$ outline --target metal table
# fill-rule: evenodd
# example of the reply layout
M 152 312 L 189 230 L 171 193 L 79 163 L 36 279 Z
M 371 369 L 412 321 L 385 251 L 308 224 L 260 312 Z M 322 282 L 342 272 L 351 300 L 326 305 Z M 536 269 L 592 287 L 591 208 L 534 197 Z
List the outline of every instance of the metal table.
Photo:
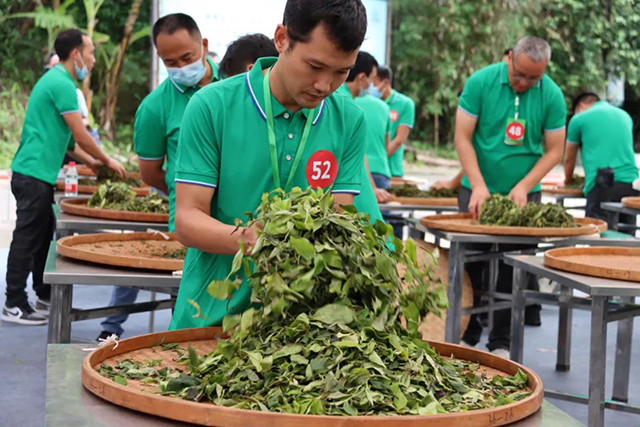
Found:
M 566 207 L 567 209 L 580 210 L 586 210 L 586 201 L 584 204 L 577 206 L 565 206 L 565 200 L 585 200 L 584 195 L 574 195 L 558 194 L 554 194 L 546 193 L 543 189 L 542 194 L 545 197 L 549 197 L 555 199 L 556 203 Z
M 81 383 L 81 363 L 87 352 L 82 351 L 83 345 L 71 344 L 49 344 L 47 351 L 47 376 L 45 418 L 45 427 L 55 427 L 66 425 L 77 427 L 117 427 L 126 426 L 147 427 L 191 426 L 191 425 L 168 420 L 126 409 L 112 404 L 97 397 L 85 390 Z M 553 405 L 545 401 L 539 411 L 526 419 L 510 425 L 514 427 L 579 427 L 584 425 Z
M 408 212 L 421 211 L 433 211 L 437 213 L 446 212 L 458 212 L 458 206 L 436 206 L 414 205 L 391 203 L 381 204 L 380 203 L 379 207 L 381 211 L 401 211 Z
M 640 215 L 640 210 L 632 209 L 624 207 L 621 202 L 605 202 L 600 205 L 603 210 L 607 211 L 608 215 L 608 225 L 610 229 L 618 230 L 623 229 L 626 231 L 635 231 L 639 228 L 630 224 L 621 224 L 619 221 L 619 214 L 625 214 L 637 216 Z
M 49 252 L 43 278 L 44 283 L 51 284 L 51 304 L 48 331 L 48 343 L 69 343 L 70 339 L 71 322 L 106 317 L 118 314 L 134 313 L 173 308 L 175 302 L 175 298 L 126 305 L 88 309 L 72 309 L 73 284 L 92 285 L 123 286 L 176 295 L 180 282 L 180 278 L 173 276 L 169 273 L 129 269 L 83 262 L 61 257 L 56 253 L 56 242 L 52 242 Z
M 606 279 L 570 273 L 545 267 L 542 257 L 522 255 L 506 255 L 505 262 L 514 267 L 512 311 L 512 329 L 511 358 L 515 361 L 522 363 L 523 353 L 524 323 L 524 308 L 527 301 L 557 305 L 561 308 L 558 340 L 564 349 L 562 353 L 558 351 L 558 363 L 569 367 L 571 342 L 571 312 L 573 308 L 591 310 L 590 364 L 589 373 L 589 398 L 559 392 L 545 391 L 545 396 L 581 403 L 588 403 L 589 427 L 604 427 L 604 407 L 612 409 L 640 414 L 640 409 L 619 402 L 628 402 L 628 389 L 631 358 L 631 346 L 634 316 L 640 316 L 640 305 L 634 304 L 634 298 L 640 295 L 640 283 Z M 605 402 L 605 387 L 607 323 L 618 321 L 618 328 L 612 402 Z M 550 279 L 561 285 L 560 295 L 552 295 L 526 290 L 525 272 Z M 590 298 L 573 297 L 573 289 L 586 293 Z
M 110 220 L 72 215 L 60 211 L 59 205 L 54 205 L 54 211 L 56 215 L 56 234 L 60 237 L 71 235 L 77 232 L 82 233 L 97 232 L 106 230 L 129 231 L 146 231 L 150 229 L 166 232 L 168 229 L 168 224 L 147 222 L 138 222 Z

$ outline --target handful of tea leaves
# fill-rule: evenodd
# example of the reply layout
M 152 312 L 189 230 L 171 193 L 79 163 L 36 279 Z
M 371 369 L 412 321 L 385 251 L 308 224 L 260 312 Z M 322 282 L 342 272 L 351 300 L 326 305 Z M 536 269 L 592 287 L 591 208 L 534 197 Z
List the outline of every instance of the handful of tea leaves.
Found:
M 479 220 L 480 224 L 486 225 L 507 226 L 532 227 L 537 228 L 547 227 L 560 228 L 574 228 L 579 226 L 572 215 L 569 214 L 563 206 L 556 204 L 545 204 L 533 202 L 527 203 L 521 210 L 509 197 L 498 194 L 493 194 L 482 204 L 481 213 Z
M 116 172 L 104 165 L 101 165 L 98 170 L 97 174 L 96 179 L 80 179 L 78 183 L 81 185 L 88 185 L 90 186 L 101 185 L 107 182 L 120 182 L 124 183 L 133 187 L 140 187 L 142 182 L 138 179 L 128 176 L 121 178 Z
M 88 201 L 87 206 L 96 208 L 138 212 L 157 213 L 165 214 L 169 212 L 169 206 L 167 198 L 156 193 L 152 193 L 142 198 L 138 198 L 132 187 L 122 182 L 118 183 L 109 181 L 101 185 Z
M 574 174 L 572 177 L 571 182 L 564 187 L 567 189 L 583 189 L 583 188 L 585 184 L 585 177 L 578 175 Z
M 252 287 L 252 298 L 257 307 L 224 319 L 224 329 L 233 331 L 230 339 L 219 341 L 215 351 L 202 357 L 192 349 L 178 355 L 191 373 L 163 371 L 149 377 L 147 381 L 156 381 L 161 393 L 241 409 L 306 414 L 349 415 L 421 415 L 463 411 L 507 404 L 527 396 L 527 376 L 521 372 L 510 378 L 481 374 L 475 364 L 441 356 L 419 337 L 418 326 L 428 312 L 437 313 L 448 305 L 443 287 L 434 278 L 435 256 L 430 265 L 418 267 L 415 242 L 396 239 L 390 226 L 380 222 L 370 226 L 365 216 L 349 206 L 337 213 L 331 193 L 294 188 L 289 195 L 279 191 L 264 196 L 255 218 L 251 216 L 247 226 L 258 226 L 260 236 L 248 257 L 242 248 L 234 258 L 232 271 L 226 280 L 212 282 L 208 288 L 209 294 L 220 299 L 230 299 L 243 280 L 238 276 L 243 267 Z M 129 378 L 129 371 L 117 367 L 113 370 L 103 369 L 103 374 L 119 381 Z M 399 276 L 397 264 L 407 266 L 404 277 Z
M 427 191 L 421 190 L 417 186 L 409 184 L 404 184 L 401 186 L 397 186 L 387 189 L 388 192 L 397 197 L 422 198 L 458 198 L 458 189 L 431 189 Z

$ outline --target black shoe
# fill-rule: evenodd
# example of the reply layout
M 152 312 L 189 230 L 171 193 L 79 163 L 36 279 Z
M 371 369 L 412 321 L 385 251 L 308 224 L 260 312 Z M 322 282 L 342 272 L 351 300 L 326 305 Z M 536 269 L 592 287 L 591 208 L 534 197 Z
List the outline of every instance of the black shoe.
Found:
M 541 326 L 541 320 L 540 313 L 541 307 L 538 305 L 531 306 L 527 306 L 525 310 L 524 323 L 527 326 L 532 326 L 537 327 Z
M 2 321 L 23 325 L 30 325 L 34 326 L 39 325 L 43 325 L 47 323 L 47 319 L 43 316 L 37 313 L 29 302 L 14 307 L 10 307 L 6 305 L 3 308 L 1 317 Z
M 109 337 L 113 335 L 116 335 L 119 340 L 120 336 L 121 335 L 115 334 L 113 334 L 107 331 L 105 331 L 103 330 L 97 338 L 96 340 L 97 342 L 101 342 L 105 340 Z

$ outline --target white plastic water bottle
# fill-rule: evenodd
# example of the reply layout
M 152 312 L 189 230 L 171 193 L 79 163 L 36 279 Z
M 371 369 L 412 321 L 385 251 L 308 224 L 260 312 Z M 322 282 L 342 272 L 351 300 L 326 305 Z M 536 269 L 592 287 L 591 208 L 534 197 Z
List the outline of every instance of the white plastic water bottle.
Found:
M 66 172 L 65 179 L 65 197 L 77 197 L 78 193 L 78 173 L 76 167 L 76 162 L 69 162 L 69 166 Z

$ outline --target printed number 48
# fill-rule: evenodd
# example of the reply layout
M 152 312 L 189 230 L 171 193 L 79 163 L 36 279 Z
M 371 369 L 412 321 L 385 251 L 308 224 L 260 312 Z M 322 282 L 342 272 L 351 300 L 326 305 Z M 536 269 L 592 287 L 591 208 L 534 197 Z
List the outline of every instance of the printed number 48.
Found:
M 329 172 L 331 168 L 331 161 L 314 161 L 312 165 L 313 171 L 312 179 L 317 181 L 321 179 L 324 180 L 331 178 Z M 326 168 L 325 169 L 323 174 L 322 167 Z
M 510 134 L 514 136 L 521 136 L 522 132 L 522 129 L 518 126 L 511 126 L 509 130 Z

